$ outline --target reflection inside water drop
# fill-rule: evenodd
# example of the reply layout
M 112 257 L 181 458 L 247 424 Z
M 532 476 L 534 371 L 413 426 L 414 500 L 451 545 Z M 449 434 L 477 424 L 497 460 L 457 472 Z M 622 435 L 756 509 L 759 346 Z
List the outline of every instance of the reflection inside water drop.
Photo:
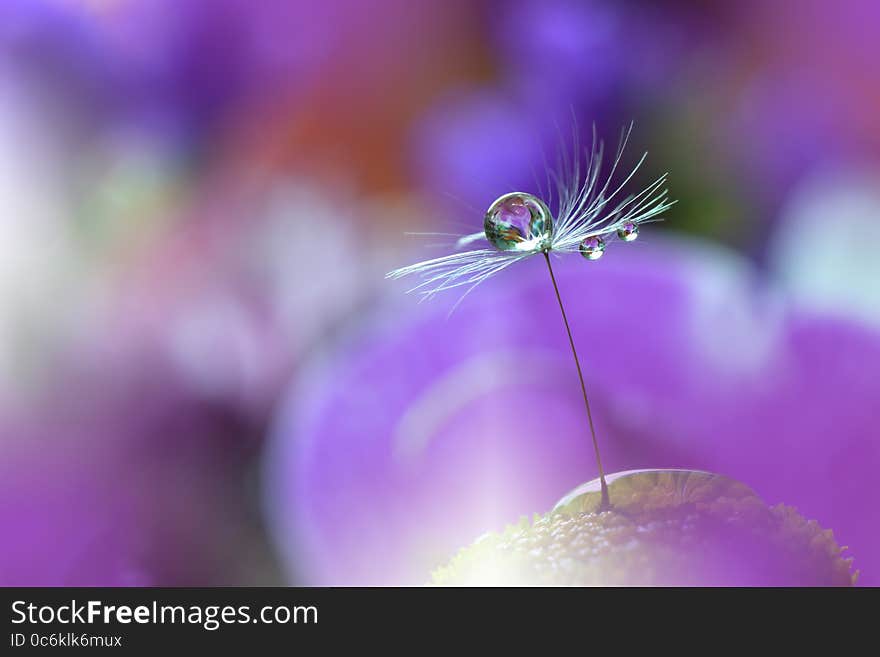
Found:
M 633 241 L 638 238 L 639 230 L 638 225 L 632 222 L 627 222 L 617 230 L 617 235 L 622 241 L 629 242 Z
M 484 228 L 487 240 L 497 248 L 506 251 L 536 251 L 550 247 L 553 225 L 550 211 L 546 204 L 534 195 L 520 192 L 514 192 L 505 195 L 493 202 L 485 215 Z
M 683 504 L 710 500 L 722 496 L 738 499 L 745 497 L 757 497 L 756 493 L 746 485 L 724 476 L 704 471 L 681 469 L 643 469 L 614 473 L 606 476 L 612 510 L 624 511 L 634 503 L 639 502 L 649 493 L 658 500 L 662 498 L 670 505 Z M 553 511 L 568 514 L 597 512 L 601 502 L 601 483 L 598 478 L 579 486 L 566 495 L 554 506 Z
M 602 257 L 606 247 L 605 241 L 599 236 L 585 238 L 581 243 L 579 249 L 580 252 L 583 257 L 589 260 L 597 260 Z

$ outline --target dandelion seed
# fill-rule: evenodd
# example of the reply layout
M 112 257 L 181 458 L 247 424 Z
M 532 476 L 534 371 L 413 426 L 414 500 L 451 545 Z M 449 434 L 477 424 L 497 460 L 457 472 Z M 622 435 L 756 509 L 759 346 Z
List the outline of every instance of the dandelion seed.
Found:
M 594 127 L 591 147 L 584 152 L 586 165 L 582 174 L 580 149 L 576 135 L 572 157 L 562 148 L 557 168 L 547 170 L 548 201 L 555 186 L 557 215 L 554 219 L 547 202 L 532 194 L 519 191 L 505 194 L 492 203 L 484 216 L 484 231 L 462 236 L 456 241 L 459 249 L 485 240 L 492 247 L 459 252 L 394 270 L 385 277 L 393 279 L 414 276 L 421 278 L 421 282 L 409 290 L 430 298 L 442 291 L 462 287 L 466 288 L 459 302 L 481 283 L 516 263 L 536 255 L 544 256 L 559 305 L 582 389 L 601 484 L 603 508 L 610 504 L 588 397 L 580 364 L 550 258 L 551 253 L 579 253 L 588 260 L 596 260 L 603 256 L 608 244 L 615 239 L 629 243 L 638 237 L 640 225 L 659 220 L 674 203 L 665 187 L 667 174 L 662 175 L 638 193 L 621 197 L 621 192 L 644 163 L 647 153 L 642 156 L 632 170 L 618 182 L 618 168 L 632 129 L 631 123 L 622 133 L 616 154 L 607 175 L 602 178 L 603 143 L 597 139 Z
M 622 190 L 644 163 L 647 154 L 643 155 L 632 170 L 618 182 L 618 168 L 632 129 L 631 125 L 621 133 L 620 143 L 607 175 L 602 178 L 603 143 L 597 140 L 594 132 L 592 146 L 584 151 L 586 166 L 582 172 L 580 152 L 571 157 L 562 149 L 557 169 L 547 171 L 548 185 L 555 187 L 557 216 L 553 218 L 547 202 L 532 194 L 521 192 L 508 193 L 493 202 L 485 214 L 483 231 L 461 236 L 456 243 L 457 249 L 488 242 L 487 247 L 458 252 L 398 269 L 386 276 L 393 279 L 411 276 L 421 277 L 421 282 L 410 290 L 429 298 L 442 291 L 462 287 L 473 288 L 511 265 L 534 255 L 563 254 L 581 252 L 587 240 L 598 239 L 607 246 L 614 240 L 628 242 L 637 239 L 640 225 L 658 220 L 673 204 L 665 187 L 667 175 L 662 175 L 638 193 L 621 197 Z M 580 150 L 575 139 L 575 150 Z M 547 189 L 548 200 L 552 192 Z

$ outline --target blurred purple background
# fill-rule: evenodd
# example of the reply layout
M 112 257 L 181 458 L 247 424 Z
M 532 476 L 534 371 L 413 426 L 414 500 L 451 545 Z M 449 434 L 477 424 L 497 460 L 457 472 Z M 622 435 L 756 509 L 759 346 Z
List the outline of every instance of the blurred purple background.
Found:
M 711 469 L 743 480 L 770 502 L 792 504 L 848 545 L 864 584 L 880 585 L 880 259 L 880 5 L 872 0 L 731 3 L 576 0 L 449 1 L 5 0 L 0 9 L 0 585 L 420 584 L 460 546 L 525 514 L 547 511 L 567 490 L 595 476 L 575 375 L 546 272 L 536 260 L 513 268 L 476 291 L 447 319 L 455 294 L 422 305 L 382 277 L 390 269 L 444 253 L 408 231 L 474 232 L 494 197 L 530 183 L 573 120 L 614 142 L 619 128 L 635 120 L 631 152 L 650 150 L 645 176 L 669 172 L 676 204 L 665 223 L 646 226 L 638 243 L 610 250 L 600 262 L 560 261 L 559 273 L 596 410 L 600 440 L 611 470 L 673 466 Z

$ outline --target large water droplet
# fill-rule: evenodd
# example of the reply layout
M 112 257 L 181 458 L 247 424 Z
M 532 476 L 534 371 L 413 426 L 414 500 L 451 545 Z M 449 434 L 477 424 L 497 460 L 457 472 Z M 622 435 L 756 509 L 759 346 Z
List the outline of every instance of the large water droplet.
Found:
M 583 240 L 579 248 L 581 255 L 588 260 L 597 260 L 602 257 L 606 247 L 605 241 L 601 237 L 593 236 Z
M 549 513 L 529 523 L 526 519 L 459 552 L 452 562 L 435 574 L 435 583 L 461 585 L 722 586 L 823 586 L 852 584 L 851 564 L 830 533 L 786 506 L 768 507 L 749 486 L 723 476 L 696 470 L 657 469 L 621 472 L 607 475 L 611 509 L 601 509 L 601 486 L 598 478 L 573 490 Z
M 639 230 L 638 225 L 632 222 L 627 222 L 617 230 L 617 235 L 622 241 L 629 242 L 633 241 L 638 238 Z
M 698 502 L 721 497 L 736 499 L 756 496 L 753 490 L 744 484 L 723 476 L 704 471 L 680 469 L 644 469 L 614 473 L 606 476 L 612 510 L 623 510 L 646 493 L 651 493 L 656 499 L 665 498 L 667 506 Z M 601 504 L 601 484 L 598 478 L 574 488 L 554 506 L 553 512 L 575 513 L 596 512 Z
M 484 229 L 488 241 L 501 251 L 535 251 L 549 248 L 552 234 L 553 222 L 549 208 L 543 201 L 531 194 L 514 191 L 499 198 L 488 208 L 484 221 Z

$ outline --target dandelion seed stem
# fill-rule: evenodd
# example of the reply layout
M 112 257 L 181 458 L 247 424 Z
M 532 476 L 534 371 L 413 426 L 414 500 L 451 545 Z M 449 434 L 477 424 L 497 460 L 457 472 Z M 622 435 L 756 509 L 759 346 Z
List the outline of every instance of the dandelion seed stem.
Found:
M 581 367 L 565 310 L 551 263 L 549 253 L 545 251 L 544 255 L 555 293 L 560 309 L 580 382 L 587 415 L 601 486 L 601 501 L 599 510 L 604 510 L 610 507 L 609 493 L 601 460 L 592 414 Z

